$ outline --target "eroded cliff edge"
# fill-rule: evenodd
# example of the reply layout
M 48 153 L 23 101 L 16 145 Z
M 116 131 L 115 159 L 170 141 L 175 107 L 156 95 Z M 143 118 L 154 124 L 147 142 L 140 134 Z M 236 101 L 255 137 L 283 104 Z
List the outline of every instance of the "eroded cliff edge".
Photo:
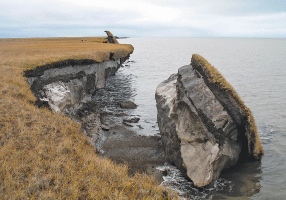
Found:
M 122 66 L 123 62 L 129 58 L 133 51 L 133 47 L 131 45 L 120 48 L 120 45 L 113 35 L 109 31 L 105 31 L 107 34 L 107 39 L 102 43 L 110 43 L 103 46 L 95 45 L 94 49 L 98 49 L 93 58 L 75 59 L 66 59 L 35 67 L 35 68 L 28 70 L 24 73 L 31 88 L 31 89 L 37 98 L 37 104 L 40 106 L 47 104 L 55 112 L 59 112 L 68 114 L 72 114 L 81 107 L 83 103 L 90 101 L 91 96 L 95 91 L 96 89 L 103 88 L 107 77 L 115 75 L 116 71 Z M 116 46 L 118 47 L 114 49 L 112 45 Z
M 76 60 L 89 59 L 101 62 L 109 60 L 110 52 L 114 53 L 118 57 L 131 49 L 131 45 L 102 44 L 97 37 L 81 38 L 35 38 L 1 39 L 0 58 L 0 77 L 1 81 L 0 92 L 1 99 L 0 104 L 0 140 L 1 162 L 0 166 L 1 176 L 0 187 L 0 199 L 36 199 L 58 199 L 60 195 L 68 199 L 101 199 L 111 196 L 115 199 L 123 198 L 127 199 L 154 198 L 163 197 L 163 191 L 148 176 L 139 174 L 134 177 L 128 176 L 128 167 L 115 164 L 106 159 L 101 159 L 81 131 L 79 123 L 60 114 L 54 114 L 48 109 L 38 109 L 34 104 L 36 99 L 23 75 L 25 70 L 52 63 L 71 59 Z
M 127 57 L 116 60 L 111 60 L 100 63 L 92 60 L 70 60 L 61 62 L 53 63 L 48 66 L 43 66 L 31 71 L 26 71 L 27 80 L 31 88 L 38 100 L 38 105 L 48 104 L 54 112 L 68 113 L 72 114 L 76 110 L 80 108 L 82 104 L 90 100 L 92 95 L 96 89 L 103 88 L 107 77 L 114 75 Z
M 181 67 L 178 72 L 162 83 L 157 88 L 156 93 L 156 97 L 158 113 L 158 123 L 164 146 L 167 160 L 174 164 L 192 180 L 197 187 L 202 187 L 208 185 L 218 178 L 222 170 L 235 165 L 238 161 L 243 162 L 251 160 L 261 160 L 263 154 L 263 150 L 256 127 L 255 122 L 250 110 L 246 106 L 235 91 L 219 72 L 202 57 L 198 55 L 193 55 L 191 64 Z
M 90 138 L 93 145 L 100 149 L 104 134 L 101 128 L 101 125 L 99 113 L 93 112 L 88 112 L 83 115 L 78 113 L 83 106 L 91 100 L 91 96 L 95 94 L 97 89 L 104 88 L 107 77 L 115 75 L 116 72 L 129 57 L 133 52 L 133 45 L 120 45 L 112 34 L 107 30 L 107 38 L 102 41 L 94 43 L 93 55 L 87 55 L 85 59 L 65 59 L 40 66 L 38 66 L 24 72 L 31 89 L 37 99 L 36 104 L 41 107 L 44 106 L 48 107 L 54 112 L 58 112 L 69 116 L 81 122 L 84 131 Z
M 107 77 L 114 76 L 117 71 L 128 58 L 133 51 L 133 48 L 127 48 L 128 51 L 119 48 L 112 51 L 107 49 L 102 52 L 105 59 L 98 61 L 95 59 L 82 59 L 78 60 L 72 59 L 65 60 L 37 67 L 34 69 L 26 71 L 25 75 L 30 86 L 37 99 L 36 105 L 49 107 L 52 111 L 61 113 L 71 117 L 81 123 L 83 131 L 90 139 L 91 144 L 95 147 L 98 153 L 115 161 L 122 163 L 128 163 L 133 169 L 142 171 L 154 170 L 155 166 L 163 164 L 165 160 L 160 138 L 159 136 L 153 136 L 147 137 L 139 135 L 133 131 L 129 130 L 124 125 L 106 124 L 104 118 L 105 115 L 113 115 L 116 113 L 101 113 L 96 104 L 92 102 L 92 98 L 96 97 L 101 98 L 100 89 L 104 88 Z M 106 31 L 108 37 L 107 39 L 108 45 L 120 45 L 110 32 Z M 104 97 L 102 101 L 106 98 L 110 97 Z

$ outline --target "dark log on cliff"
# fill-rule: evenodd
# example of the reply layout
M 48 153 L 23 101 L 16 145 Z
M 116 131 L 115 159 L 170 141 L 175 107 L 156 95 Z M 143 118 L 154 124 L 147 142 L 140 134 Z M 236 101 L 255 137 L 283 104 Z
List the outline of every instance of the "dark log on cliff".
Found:
M 105 31 L 108 37 L 109 38 L 107 38 L 109 43 L 119 44 L 118 43 L 118 41 L 117 40 L 110 31 Z

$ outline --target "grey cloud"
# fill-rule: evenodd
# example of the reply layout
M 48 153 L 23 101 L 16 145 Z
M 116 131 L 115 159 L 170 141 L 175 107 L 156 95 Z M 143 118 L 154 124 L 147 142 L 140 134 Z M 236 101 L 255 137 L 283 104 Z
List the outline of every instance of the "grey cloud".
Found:
M 41 1 L 35 0 L 21 1 L 12 0 L 4 2 L 0 2 L 0 37 L 59 36 L 79 36 L 101 34 L 104 29 L 115 30 L 117 35 L 134 36 L 166 36 L 225 37 L 285 37 L 286 5 L 286 1 L 277 0 L 275 4 L 268 1 L 254 0 L 250 1 L 244 0 L 219 0 L 215 1 L 207 0 L 196 1 L 192 0 L 138 0 L 138 5 L 139 6 L 135 7 L 130 7 L 125 0 L 120 1 L 121 8 L 124 8 L 124 3 L 126 3 L 126 9 L 119 9 L 114 5 L 110 7 L 102 7 L 95 2 L 90 6 L 81 6 L 80 2 L 74 3 L 67 1 L 59 0 Z M 145 8 L 140 6 L 146 5 L 150 6 Z M 161 9 L 156 14 L 156 8 Z M 170 14 L 175 15 L 170 18 Z M 133 5 L 137 6 L 137 2 Z M 164 13 L 165 10 L 169 12 Z

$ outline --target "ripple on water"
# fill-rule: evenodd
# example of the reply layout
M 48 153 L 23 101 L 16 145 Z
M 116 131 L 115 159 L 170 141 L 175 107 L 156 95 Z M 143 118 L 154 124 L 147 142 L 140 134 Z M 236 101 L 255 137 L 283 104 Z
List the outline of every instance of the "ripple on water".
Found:
M 164 180 L 161 184 L 161 185 L 177 192 L 182 199 L 212 199 L 215 193 L 225 191 L 223 192 L 231 193 L 233 189 L 233 183 L 223 178 L 219 178 L 212 186 L 202 188 L 198 188 L 194 186 L 193 182 L 188 179 L 181 173 L 179 169 L 172 165 L 168 163 L 167 163 L 163 166 L 156 167 L 163 175 L 164 173 L 163 180 Z
M 137 132 L 140 135 L 154 135 L 159 133 L 158 126 L 156 120 L 148 118 L 148 109 L 144 105 L 140 104 L 138 109 L 122 109 L 119 104 L 120 102 L 131 101 L 136 103 L 135 99 L 137 95 L 136 85 L 135 82 L 138 77 L 126 70 L 129 67 L 124 67 L 123 69 L 119 69 L 115 76 L 112 76 L 107 79 L 105 88 L 99 89 L 96 90 L 92 98 L 92 102 L 89 102 L 89 107 L 97 107 L 99 112 L 104 116 L 104 122 L 110 125 L 122 124 L 122 117 L 126 116 L 139 117 L 140 119 L 139 123 L 133 124 L 133 127 L 127 127 L 130 129 Z M 132 60 L 131 63 L 135 63 Z

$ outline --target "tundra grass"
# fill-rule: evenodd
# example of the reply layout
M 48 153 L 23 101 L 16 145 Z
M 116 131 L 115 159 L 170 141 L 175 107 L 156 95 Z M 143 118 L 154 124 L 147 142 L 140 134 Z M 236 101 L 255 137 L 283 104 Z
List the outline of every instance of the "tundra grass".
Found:
M 163 189 L 158 186 L 152 177 L 142 174 L 137 174 L 133 177 L 128 176 L 128 166 L 115 164 L 110 160 L 101 158 L 97 155 L 95 150 L 90 144 L 87 137 L 82 133 L 80 124 L 60 114 L 54 114 L 48 109 L 39 108 L 34 105 L 35 99 L 23 75 L 24 70 L 33 69 L 39 66 L 65 60 L 89 59 L 101 62 L 109 59 L 109 53 L 113 52 L 115 58 L 124 57 L 131 53 L 133 49 L 132 45 L 104 44 L 105 38 L 39 38 L 37 39 L 0 39 L 0 169 L 0 199 L 162 199 L 167 198 Z

